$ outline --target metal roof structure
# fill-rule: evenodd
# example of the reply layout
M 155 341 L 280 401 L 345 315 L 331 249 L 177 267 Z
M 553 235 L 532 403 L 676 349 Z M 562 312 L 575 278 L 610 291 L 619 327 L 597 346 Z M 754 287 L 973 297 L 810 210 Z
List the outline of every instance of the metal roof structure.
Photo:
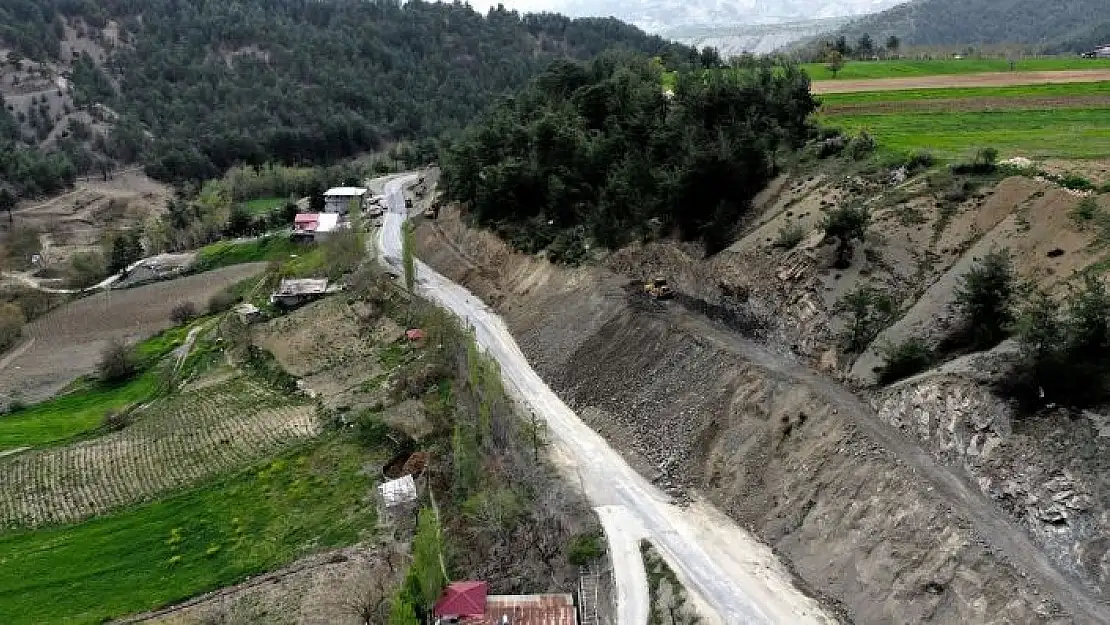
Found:
M 480 616 L 470 616 L 459 620 L 464 625 L 577 625 L 577 612 L 572 594 L 547 594 L 545 595 L 487 595 L 484 614 Z
M 483 581 L 463 581 L 449 584 L 438 601 L 434 605 L 433 613 L 438 617 L 459 618 L 482 617 L 486 610 L 488 583 Z
M 328 283 L 328 279 L 282 279 L 275 294 L 280 295 L 310 295 L 323 294 L 327 292 Z
M 324 193 L 324 197 L 363 197 L 368 191 L 369 189 L 357 187 L 337 187 L 328 190 Z
M 415 483 L 411 474 L 404 477 L 381 484 L 378 488 L 379 494 L 386 507 L 391 507 L 415 501 L 418 496 Z

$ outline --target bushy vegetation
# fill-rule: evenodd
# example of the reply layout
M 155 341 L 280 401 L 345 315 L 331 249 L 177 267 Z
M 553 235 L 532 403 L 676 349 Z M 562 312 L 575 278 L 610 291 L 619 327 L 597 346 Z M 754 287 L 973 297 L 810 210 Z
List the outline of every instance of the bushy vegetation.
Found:
M 1007 337 L 1013 328 L 1015 318 L 1014 307 L 1018 293 L 1018 286 L 1009 252 L 1005 250 L 996 250 L 987 254 L 963 277 L 956 291 L 956 308 L 962 317 L 964 325 L 961 331 L 965 343 L 975 349 L 986 349 L 996 345 Z
M 22 334 L 22 329 L 25 322 L 25 318 L 22 310 L 17 304 L 0 302 L 0 354 L 16 343 L 17 343 Z
M 862 353 L 878 335 L 885 328 L 897 318 L 897 305 L 890 295 L 870 287 L 860 287 L 849 293 L 837 307 L 849 315 L 848 325 L 841 334 L 841 342 L 848 353 Z
M 864 241 L 867 234 L 867 229 L 870 223 L 870 214 L 866 208 L 862 206 L 845 205 L 834 209 L 827 213 L 822 226 L 827 237 L 834 238 L 838 241 L 836 268 L 845 268 L 849 266 L 853 255 L 853 246 L 855 241 Z
M 1091 275 L 1085 275 L 1082 285 L 1063 304 L 1042 293 L 1035 295 L 1021 313 L 1016 327 L 1023 354 L 1022 370 L 1012 386 L 1024 399 L 1081 406 L 1087 406 L 1105 400 L 1110 394 L 1110 296 L 1101 280 Z
M 467 204 L 478 223 L 496 228 L 521 250 L 536 252 L 564 244 L 562 259 L 581 257 L 582 247 L 595 246 L 611 248 L 661 232 L 704 241 L 711 253 L 726 245 L 754 196 L 777 170 L 776 152 L 800 145 L 808 135 L 807 118 L 817 105 L 809 93 L 809 81 L 795 65 L 763 63 L 723 72 L 678 71 L 672 98 L 659 90 L 661 67 L 642 57 L 610 54 L 587 64 L 565 61 L 556 63 L 518 95 L 501 103 L 446 150 L 441 159 L 447 197 Z
M 934 363 L 934 355 L 927 343 L 915 336 L 899 344 L 888 346 L 884 349 L 884 363 L 879 372 L 878 380 L 880 384 L 888 384 L 917 374 L 929 368 Z

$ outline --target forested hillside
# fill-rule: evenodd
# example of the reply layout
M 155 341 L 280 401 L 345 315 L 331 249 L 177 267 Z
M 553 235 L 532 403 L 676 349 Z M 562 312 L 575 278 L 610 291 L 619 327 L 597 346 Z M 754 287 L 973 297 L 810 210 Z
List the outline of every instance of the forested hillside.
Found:
M 467 5 L 383 0 L 193 0 L 7 0 L 0 10 L 0 43 L 26 58 L 56 58 L 68 26 L 109 51 L 103 68 L 80 56 L 70 69 L 75 102 L 115 128 L 94 144 L 116 162 L 144 161 L 151 176 L 175 182 L 213 177 L 234 163 L 321 163 L 379 147 L 390 140 L 421 140 L 467 123 L 497 97 L 523 85 L 556 58 L 588 58 L 617 45 L 664 58 L 674 66 L 694 57 L 692 51 L 611 19 L 570 20 L 560 16 L 493 11 L 483 17 Z
M 441 161 L 447 192 L 452 199 L 468 203 L 477 222 L 494 227 L 519 247 L 533 253 L 545 249 L 560 260 L 574 262 L 595 246 L 614 248 L 633 241 L 674 234 L 684 238 L 703 240 L 711 253 L 726 244 L 753 197 L 775 175 L 777 151 L 798 146 L 808 136 L 807 117 L 816 107 L 808 77 L 796 66 L 766 62 L 728 72 L 679 71 L 671 98 L 659 90 L 661 68 L 644 58 L 607 54 L 590 63 L 559 62 L 516 97 L 497 106 L 446 151 Z
M 884 41 L 891 35 L 899 37 L 905 45 L 959 45 L 1020 43 L 1027 44 L 1061 44 L 1072 52 L 1084 49 L 1086 45 L 1078 39 L 1096 23 L 1110 24 L 1110 5 L 1104 0 L 1057 0 L 1050 2 L 1039 0 L 917 0 L 853 22 L 839 31 L 851 40 L 867 32 L 878 41 Z

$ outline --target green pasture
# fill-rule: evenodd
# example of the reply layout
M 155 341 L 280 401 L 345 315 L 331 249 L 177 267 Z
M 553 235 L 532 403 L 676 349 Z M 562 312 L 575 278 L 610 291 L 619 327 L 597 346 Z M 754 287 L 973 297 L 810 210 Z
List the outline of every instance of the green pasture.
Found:
M 998 149 L 1004 157 L 1018 155 L 1033 158 L 1059 158 L 1092 159 L 1110 157 L 1110 108 L 1092 109 L 1025 110 L 980 112 L 947 112 L 941 111 L 822 116 L 822 122 L 853 132 L 865 129 L 874 136 L 882 148 L 897 151 L 928 150 L 941 157 L 960 157 L 974 152 L 977 148 L 990 146 Z
M 247 212 L 253 216 L 265 215 L 273 210 L 280 209 L 290 202 L 289 198 L 275 197 L 260 198 L 242 202 L 241 205 Z
M 847 61 L 834 80 L 852 80 L 919 77 L 941 75 L 952 75 L 1010 71 L 1010 63 L 1004 59 L 943 59 L 939 60 L 909 60 Z M 1024 59 L 1016 63 L 1015 71 L 1050 71 L 1110 69 L 1110 59 L 1088 59 L 1077 57 L 1049 57 Z M 833 80 L 833 76 L 824 63 L 810 63 L 801 66 L 813 80 Z
M 374 481 L 365 474 L 366 450 L 351 442 L 333 438 L 243 472 L 170 497 L 76 525 L 0 534 L 0 615 L 5 625 L 93 624 L 130 613 L 152 609 L 240 581 L 250 576 L 284 565 L 310 552 L 351 544 L 368 537 L 377 522 L 370 496 Z
M 1095 82 L 1093 83 L 1072 83 L 976 88 L 944 88 L 878 91 L 836 94 L 822 94 L 817 97 L 822 104 L 835 106 L 842 105 L 861 105 L 880 104 L 890 102 L 905 102 L 935 100 L 978 99 L 987 100 L 1033 98 L 1056 98 L 1102 96 L 1110 96 L 1110 82 Z

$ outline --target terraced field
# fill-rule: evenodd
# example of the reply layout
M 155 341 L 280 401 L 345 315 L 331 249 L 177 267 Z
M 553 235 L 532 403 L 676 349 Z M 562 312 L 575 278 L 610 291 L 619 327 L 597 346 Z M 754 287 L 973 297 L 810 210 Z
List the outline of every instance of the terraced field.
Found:
M 135 422 L 124 430 L 70 445 L 0 458 L 0 525 L 9 527 L 34 526 L 70 523 L 125 507 L 198 482 L 212 476 L 234 471 L 317 435 L 321 431 L 313 405 L 291 402 L 290 398 L 242 377 L 213 386 L 161 399 L 138 411 Z
M 1009 62 L 1004 59 L 939 59 L 927 60 L 848 61 L 834 80 L 845 81 L 861 79 L 881 79 L 960 75 L 1010 72 Z M 1098 70 L 1110 70 L 1110 59 L 1088 59 L 1077 57 L 1045 57 L 1025 59 L 1018 62 L 1014 68 L 1015 72 L 1048 72 Z M 833 76 L 824 63 L 812 63 L 801 66 L 814 81 L 833 80 Z

